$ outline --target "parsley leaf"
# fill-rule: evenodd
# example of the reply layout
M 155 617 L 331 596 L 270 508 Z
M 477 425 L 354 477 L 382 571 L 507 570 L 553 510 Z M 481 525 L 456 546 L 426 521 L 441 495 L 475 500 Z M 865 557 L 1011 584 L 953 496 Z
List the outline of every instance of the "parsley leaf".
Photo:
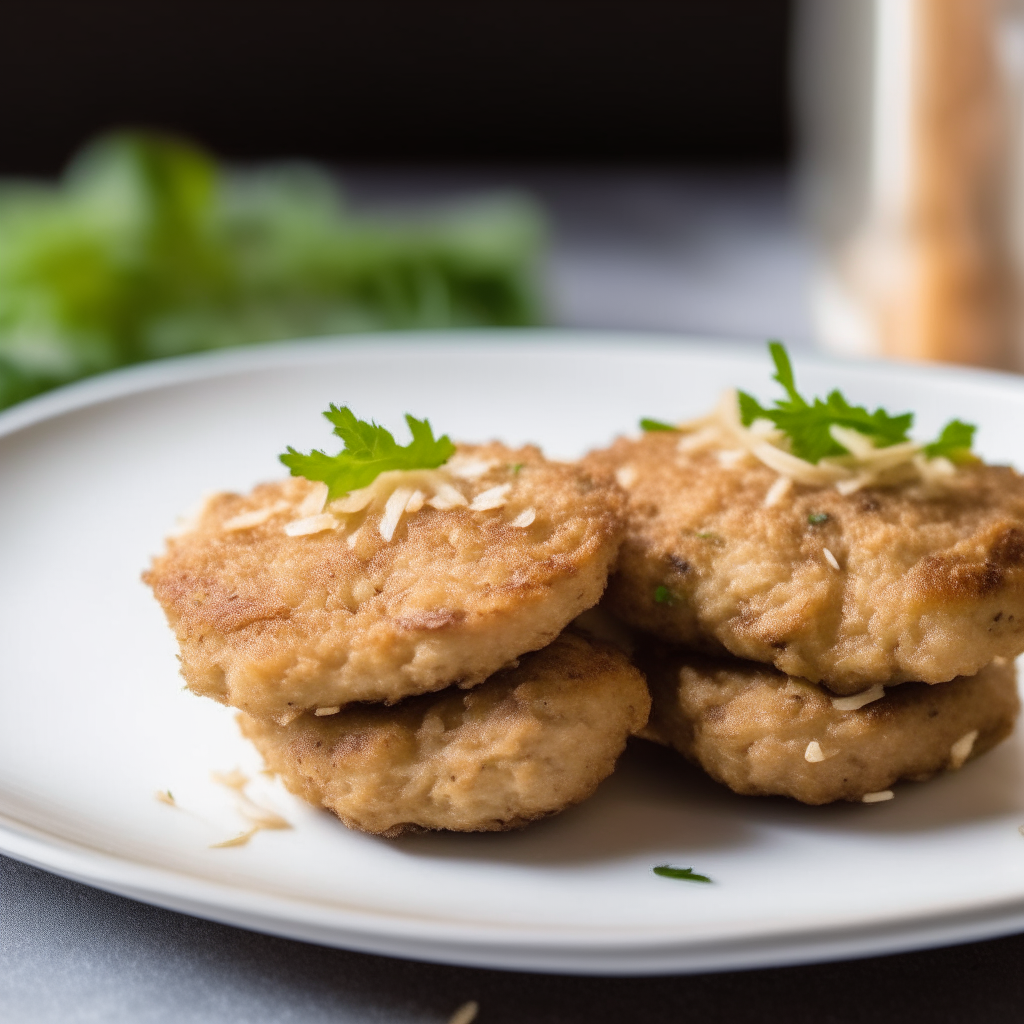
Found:
M 909 440 L 908 434 L 913 422 L 913 412 L 892 416 L 880 407 L 871 413 L 864 406 L 851 406 L 839 390 L 832 390 L 824 400 L 816 398 L 810 403 L 797 391 L 793 371 L 786 349 L 780 342 L 770 341 L 768 347 L 777 371 L 772 378 L 786 390 L 787 398 L 775 401 L 774 408 L 766 409 L 752 396 L 742 391 L 738 393 L 741 421 L 745 427 L 760 418 L 768 420 L 789 437 L 792 454 L 815 464 L 823 458 L 849 454 L 846 448 L 831 436 L 830 429 L 833 425 L 853 429 L 872 439 L 877 447 L 883 448 Z M 962 461 L 969 457 L 975 428 L 955 420 L 947 424 L 938 440 L 923 449 L 928 458 L 941 454 Z
M 712 880 L 707 876 L 695 873 L 692 868 L 679 868 L 666 865 L 662 865 L 653 868 L 653 872 L 661 877 L 665 877 L 703 883 L 710 883 Z
M 954 462 L 971 461 L 974 457 L 971 452 L 974 434 L 977 428 L 973 425 L 966 424 L 958 420 L 953 420 L 945 425 L 938 439 L 925 447 L 924 453 L 928 459 L 943 456 Z
M 344 449 L 332 457 L 319 449 L 304 455 L 289 446 L 286 453 L 279 456 L 280 461 L 290 469 L 292 475 L 329 484 L 328 501 L 368 485 L 384 471 L 436 468 L 446 462 L 456 450 L 448 435 L 435 439 L 428 420 L 418 420 L 407 414 L 405 418 L 412 435 L 411 444 L 399 446 L 391 433 L 376 423 L 358 420 L 348 407 L 336 407 L 333 403 L 323 415 L 334 425 L 333 433 L 344 441 Z
M 675 432 L 679 429 L 671 424 L 661 421 L 645 417 L 640 420 L 639 424 L 641 429 L 646 432 L 655 432 L 662 431 Z
M 828 521 L 830 517 L 828 513 L 822 512 L 818 513 L 812 513 L 808 515 L 807 520 L 810 525 L 819 525 Z
M 655 603 L 671 606 L 675 603 L 675 598 L 671 591 L 665 585 L 660 585 L 655 588 L 654 595 L 654 599 Z
M 795 389 L 795 380 L 788 354 L 783 344 L 777 341 L 769 341 L 769 350 L 776 367 L 776 375 L 772 378 L 782 385 L 787 392 L 791 403 L 798 407 L 806 407 L 807 403 Z

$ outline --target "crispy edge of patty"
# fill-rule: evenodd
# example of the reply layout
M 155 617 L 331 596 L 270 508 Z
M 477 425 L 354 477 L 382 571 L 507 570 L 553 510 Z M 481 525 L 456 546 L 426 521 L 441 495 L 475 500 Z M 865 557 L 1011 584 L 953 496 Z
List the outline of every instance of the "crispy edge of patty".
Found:
M 1024 478 L 1006 466 L 962 467 L 940 493 L 916 486 L 861 491 L 844 497 L 833 488 L 794 487 L 784 502 L 766 508 L 765 497 L 779 476 L 758 462 L 729 469 L 719 465 L 714 451 L 677 452 L 680 435 L 665 432 L 635 440 L 620 438 L 610 448 L 590 453 L 582 462 L 597 476 L 613 479 L 617 470 L 630 465 L 634 478 L 627 490 L 626 536 L 604 601 L 610 611 L 628 623 L 675 644 L 770 663 L 792 675 L 820 682 L 839 694 L 856 693 L 872 685 L 904 681 L 940 682 L 977 672 L 995 657 L 1015 657 L 1024 651 Z M 825 554 L 826 547 L 841 566 L 836 571 Z
M 659 647 L 649 649 L 641 662 L 646 670 L 653 704 L 644 737 L 671 747 L 736 793 L 755 796 L 782 795 L 814 806 L 840 800 L 861 802 L 866 794 L 883 792 L 899 781 L 924 781 L 944 770 L 956 770 L 1010 736 L 1020 709 L 1014 663 L 1000 658 L 972 677 L 961 677 L 938 686 L 909 681 L 886 691 L 885 696 L 851 712 L 836 710 L 827 691 L 805 680 L 791 677 L 768 666 L 732 658 L 713 658 Z M 810 743 L 818 743 L 821 761 L 807 760 Z
M 494 444 L 459 447 L 460 454 L 501 464 L 477 483 L 477 491 L 513 480 L 509 508 L 478 512 L 459 507 L 443 511 L 425 507 L 402 521 L 391 544 L 376 536 L 377 515 L 356 516 L 347 533 L 367 535 L 352 549 L 341 531 L 294 538 L 283 535 L 283 526 L 294 513 L 284 510 L 250 530 L 222 535 L 221 524 L 256 507 L 275 507 L 294 491 L 291 505 L 299 504 L 311 485 L 298 479 L 260 486 L 250 496 L 222 495 L 209 504 L 196 530 L 170 542 L 143 578 L 151 585 L 179 641 L 182 674 L 191 690 L 259 717 L 283 721 L 304 710 L 370 700 L 391 702 L 451 685 L 474 686 L 522 654 L 548 644 L 577 614 L 599 601 L 622 537 L 621 495 L 616 488 L 598 484 L 578 467 L 546 460 L 534 446 L 512 449 Z M 523 529 L 509 522 L 524 501 L 536 508 L 536 520 Z M 369 584 L 371 597 L 354 598 L 359 581 Z
M 280 776 L 288 789 L 311 804 L 331 810 L 350 828 L 390 838 L 415 830 L 494 831 L 514 829 L 556 813 L 587 798 L 612 771 L 629 735 L 637 733 L 646 722 L 651 703 L 642 674 L 617 650 L 566 631 L 545 649 L 524 656 L 518 667 L 502 671 L 472 690 L 452 689 L 412 698 L 394 706 L 352 705 L 332 717 L 302 716 L 283 727 L 241 714 L 237 717 L 243 735 L 255 744 L 270 771 Z

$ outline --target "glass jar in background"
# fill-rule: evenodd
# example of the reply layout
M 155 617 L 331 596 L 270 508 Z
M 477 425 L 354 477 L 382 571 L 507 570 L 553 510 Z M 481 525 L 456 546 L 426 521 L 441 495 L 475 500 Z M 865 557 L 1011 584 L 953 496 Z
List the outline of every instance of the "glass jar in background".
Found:
M 801 192 L 819 255 L 813 287 L 813 309 L 818 336 L 826 347 L 845 354 L 869 354 L 1024 369 L 1024 145 L 1024 0 L 804 0 L 798 7 L 796 97 L 802 141 Z

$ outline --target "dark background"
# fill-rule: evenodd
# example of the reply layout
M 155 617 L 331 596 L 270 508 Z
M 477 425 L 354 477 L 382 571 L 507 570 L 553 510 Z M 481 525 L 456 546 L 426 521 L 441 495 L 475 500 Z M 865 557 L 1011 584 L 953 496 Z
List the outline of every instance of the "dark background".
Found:
M 787 160 L 792 142 L 788 114 L 788 38 L 791 4 L 786 0 L 365 0 L 361 2 L 234 2 L 223 0 L 152 2 L 21 0 L 0 7 L 0 173 L 48 173 L 57 170 L 80 143 L 102 129 L 125 125 L 158 127 L 188 134 L 230 158 L 306 155 L 339 162 L 375 161 L 775 163 Z

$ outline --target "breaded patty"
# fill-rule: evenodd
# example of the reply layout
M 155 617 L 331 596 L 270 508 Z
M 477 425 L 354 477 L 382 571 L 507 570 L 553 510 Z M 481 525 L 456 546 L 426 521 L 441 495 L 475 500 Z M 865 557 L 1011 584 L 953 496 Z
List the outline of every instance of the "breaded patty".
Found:
M 462 831 L 496 831 L 514 828 L 555 813 L 588 797 L 612 769 L 630 734 L 636 733 L 646 722 L 651 703 L 642 675 L 615 649 L 566 632 L 542 650 L 523 657 L 518 667 L 502 671 L 472 690 L 452 689 L 408 699 L 395 706 L 354 705 L 331 717 L 304 715 L 284 726 L 240 715 L 241 732 L 257 746 L 269 769 L 279 775 L 291 791 L 311 803 L 332 810 L 347 826 L 391 838 L 414 828 Z
M 317 486 L 299 478 L 259 486 L 250 495 L 222 494 L 208 501 L 196 525 L 172 540 L 144 578 L 152 586 L 179 640 L 182 673 L 190 689 L 253 715 L 283 721 L 304 710 L 342 706 L 353 701 L 392 701 L 452 685 L 474 686 L 522 654 L 548 644 L 572 618 L 599 600 L 621 539 L 620 498 L 614 487 L 597 485 L 581 468 L 546 461 L 535 447 L 514 450 L 495 444 L 461 448 L 449 469 L 379 476 L 369 505 L 346 513 L 360 496 L 336 502 L 325 512 L 317 512 Z M 396 521 L 395 495 L 406 512 Z
M 918 682 L 903 683 L 885 692 L 885 696 L 856 710 L 837 710 L 832 695 L 818 685 L 786 675 L 770 667 L 732 658 L 717 659 L 663 651 L 646 665 L 654 705 L 645 737 L 672 747 L 737 793 L 752 795 L 786 795 L 811 805 L 839 800 L 860 801 L 868 794 L 881 794 L 899 780 L 923 781 L 940 771 L 960 768 L 965 761 L 984 753 L 1010 735 L 1020 706 L 1013 663 L 1001 659 L 973 675 L 933 686 Z
M 1014 657 L 1024 651 L 1024 478 L 1008 467 L 963 466 L 940 487 L 912 484 L 861 491 L 844 496 L 833 488 L 795 485 L 773 505 L 765 502 L 779 475 L 750 456 L 725 466 L 718 450 L 679 451 L 682 434 L 658 431 L 637 440 L 619 439 L 610 449 L 590 454 L 583 464 L 595 474 L 616 475 L 628 493 L 627 534 L 606 600 L 609 609 L 628 623 L 671 641 L 773 664 L 786 673 L 822 682 L 837 693 L 852 694 L 875 684 L 914 680 L 936 683 L 975 673 L 998 656 Z

